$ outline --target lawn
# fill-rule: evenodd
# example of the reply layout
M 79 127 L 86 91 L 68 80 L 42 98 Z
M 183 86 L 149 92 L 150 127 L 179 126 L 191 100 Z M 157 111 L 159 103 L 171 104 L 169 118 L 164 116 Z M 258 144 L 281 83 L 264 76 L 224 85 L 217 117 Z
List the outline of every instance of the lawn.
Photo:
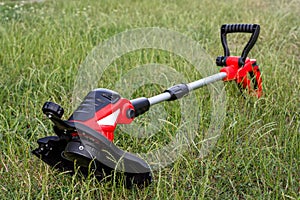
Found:
M 0 1 L 0 7 L 0 199 L 300 199 L 300 80 L 300 2 L 296 0 L 272 0 L 222 1 L 212 0 L 190 1 L 171 0 L 165 1 L 113 1 L 96 0 L 80 1 L 47 0 L 43 1 Z M 199 89 L 178 102 L 166 102 L 153 107 L 153 111 L 138 119 L 131 125 L 122 125 L 115 132 L 115 144 L 126 151 L 145 154 L 167 146 L 174 139 L 176 134 L 186 131 L 194 137 L 186 151 L 175 153 L 175 158 L 162 167 L 153 169 L 153 182 L 148 187 L 141 189 L 134 187 L 128 190 L 121 184 L 108 181 L 99 182 L 92 176 L 83 179 L 77 174 L 73 176 L 54 170 L 33 155 L 31 151 L 37 147 L 37 139 L 54 134 L 51 122 L 43 114 L 41 108 L 45 101 L 53 101 L 65 108 L 65 120 L 70 116 L 85 92 L 91 89 L 100 87 L 115 90 L 126 98 L 130 99 L 142 96 L 148 97 L 158 94 L 176 83 L 193 81 L 218 72 L 220 68 L 214 64 L 215 58 L 223 53 L 220 37 L 220 26 L 227 23 L 253 23 L 260 24 L 261 30 L 258 40 L 248 56 L 256 59 L 261 69 L 263 82 L 263 96 L 259 99 L 245 93 L 243 97 L 234 83 L 221 83 Z M 114 49 L 114 45 L 118 46 L 118 36 L 128 36 L 131 30 L 163 30 L 163 37 L 148 35 L 151 40 L 160 42 L 149 47 L 134 49 L 134 44 L 145 44 L 143 38 L 129 38 L 124 49 Z M 231 34 L 228 39 L 232 55 L 240 55 L 242 50 L 248 39 L 249 34 Z M 208 134 L 215 133 L 209 152 L 203 153 L 203 148 Z M 171 50 L 153 47 L 162 46 L 169 36 L 172 40 Z M 175 36 L 181 36 L 196 45 L 189 47 L 185 40 L 177 40 Z M 101 51 L 104 56 L 93 64 L 93 57 Z M 221 100 L 215 102 L 213 90 L 222 95 Z M 94 77 L 90 78 L 83 73 L 86 68 Z M 200 47 L 200 55 L 193 55 Z M 121 80 L 130 80 L 128 86 Z M 109 55 L 115 55 L 111 61 Z M 150 83 L 142 82 L 149 79 Z M 103 70 L 102 65 L 108 66 Z

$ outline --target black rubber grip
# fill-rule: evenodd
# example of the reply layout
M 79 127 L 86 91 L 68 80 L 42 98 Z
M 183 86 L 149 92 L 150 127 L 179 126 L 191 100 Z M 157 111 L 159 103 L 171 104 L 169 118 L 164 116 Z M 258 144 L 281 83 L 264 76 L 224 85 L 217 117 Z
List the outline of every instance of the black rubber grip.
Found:
M 222 24 L 221 30 L 225 33 L 244 32 L 247 33 L 252 33 L 256 30 L 259 25 L 255 24 L 224 24 L 223 26 Z

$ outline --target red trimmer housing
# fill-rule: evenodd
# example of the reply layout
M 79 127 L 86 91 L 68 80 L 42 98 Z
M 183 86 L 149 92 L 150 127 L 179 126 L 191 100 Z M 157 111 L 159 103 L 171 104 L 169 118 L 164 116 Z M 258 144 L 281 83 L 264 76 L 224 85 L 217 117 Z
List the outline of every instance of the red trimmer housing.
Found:
M 134 114 L 134 108 L 130 101 L 126 99 L 121 97 L 118 93 L 107 89 L 101 89 L 99 90 L 95 90 L 91 92 L 86 96 L 84 100 L 69 119 L 68 122 L 76 122 L 81 123 L 87 126 L 104 135 L 108 140 L 113 141 L 114 137 L 114 132 L 117 124 L 130 124 L 133 120 Z

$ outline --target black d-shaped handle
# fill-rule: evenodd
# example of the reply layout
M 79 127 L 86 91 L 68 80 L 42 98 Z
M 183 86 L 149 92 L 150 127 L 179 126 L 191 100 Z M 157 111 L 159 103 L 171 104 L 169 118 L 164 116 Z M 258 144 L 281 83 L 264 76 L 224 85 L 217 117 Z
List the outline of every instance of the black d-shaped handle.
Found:
M 252 48 L 256 42 L 259 35 L 260 30 L 260 26 L 257 24 L 225 24 L 221 26 L 221 40 L 224 51 L 224 56 L 230 56 L 230 52 L 227 43 L 227 36 L 226 38 L 227 33 L 233 33 L 237 32 L 252 33 L 252 34 L 242 53 L 241 57 L 243 64 L 245 61 L 249 52 Z

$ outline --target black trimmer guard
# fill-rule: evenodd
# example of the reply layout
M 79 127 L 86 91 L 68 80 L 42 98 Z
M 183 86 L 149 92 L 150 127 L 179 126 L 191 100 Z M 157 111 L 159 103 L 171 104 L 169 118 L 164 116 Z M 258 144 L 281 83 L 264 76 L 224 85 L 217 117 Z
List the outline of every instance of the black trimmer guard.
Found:
M 57 136 L 48 136 L 38 140 L 39 147 L 32 151 L 33 154 L 46 163 L 50 166 L 62 172 L 67 172 L 72 175 L 75 175 L 75 166 L 80 166 L 78 172 L 85 177 L 87 177 L 91 174 L 95 175 L 98 180 L 101 181 L 105 178 L 109 177 L 114 174 L 114 169 L 111 168 L 105 165 L 100 161 L 96 159 L 91 157 L 87 151 L 83 150 L 78 150 L 84 148 L 82 144 L 79 140 L 67 142 L 66 140 L 62 140 Z M 126 187 L 130 189 L 133 185 L 137 185 L 139 187 L 143 187 L 148 185 L 152 182 L 151 172 L 139 173 L 132 173 L 116 171 L 117 179 L 124 179 Z

